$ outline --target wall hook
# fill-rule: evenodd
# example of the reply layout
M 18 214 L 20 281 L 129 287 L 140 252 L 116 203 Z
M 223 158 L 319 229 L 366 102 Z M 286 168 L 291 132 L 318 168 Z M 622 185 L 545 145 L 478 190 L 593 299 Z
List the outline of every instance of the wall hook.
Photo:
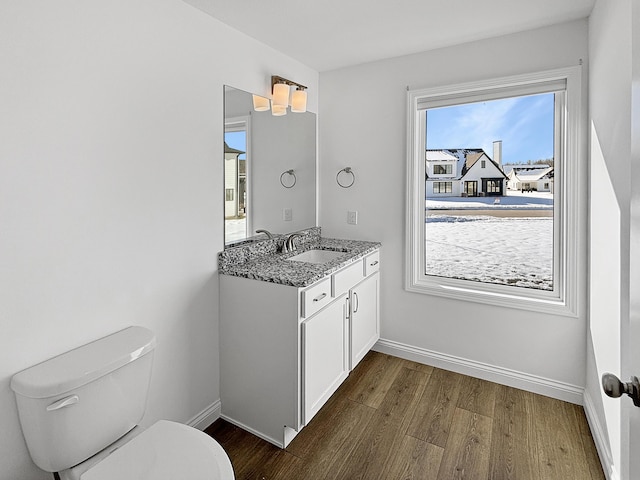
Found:
M 351 167 L 345 167 L 337 173 L 336 177 L 336 181 L 340 187 L 344 188 L 348 188 L 352 186 L 355 182 L 355 175 Z M 340 181 L 340 175 L 343 171 L 346 174 L 351 176 L 350 180 L 348 177 L 347 179 L 344 183 Z
M 295 174 L 293 168 L 282 173 L 280 177 L 280 182 L 284 188 L 291 188 L 296 185 L 297 179 L 297 178 Z M 289 175 L 286 179 L 288 180 L 286 184 L 285 182 L 285 175 Z M 292 179 L 290 178 L 293 177 Z

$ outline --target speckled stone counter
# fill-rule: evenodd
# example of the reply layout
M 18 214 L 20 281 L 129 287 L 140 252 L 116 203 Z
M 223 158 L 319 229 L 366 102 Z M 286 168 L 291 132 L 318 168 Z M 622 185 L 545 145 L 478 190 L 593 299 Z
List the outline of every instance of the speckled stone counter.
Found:
M 219 274 L 235 276 L 297 287 L 306 287 L 337 270 L 357 260 L 374 251 L 382 245 L 378 242 L 374 242 L 326 238 L 322 237 L 319 226 L 300 232 L 302 236 L 296 239 L 297 248 L 294 252 L 280 253 L 279 250 L 282 238 L 271 239 L 245 246 L 230 248 L 219 254 Z M 289 258 L 311 249 L 318 249 L 345 252 L 342 256 L 322 264 L 286 260 Z

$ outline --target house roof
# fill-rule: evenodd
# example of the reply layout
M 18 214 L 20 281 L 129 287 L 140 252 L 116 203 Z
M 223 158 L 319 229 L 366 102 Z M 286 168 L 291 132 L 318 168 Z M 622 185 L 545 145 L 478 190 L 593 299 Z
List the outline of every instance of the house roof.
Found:
M 514 171 L 515 173 L 534 172 L 532 171 L 544 170 L 548 169 L 551 165 L 543 164 L 503 164 L 503 170 L 507 175 Z
M 427 149 L 425 155 L 426 162 L 439 161 L 449 161 L 453 160 L 457 161 L 456 171 L 457 175 L 456 179 L 461 179 L 467 172 L 479 160 L 484 157 L 496 166 L 495 167 L 507 177 L 501 167 L 486 154 L 482 148 L 475 148 L 471 149 L 443 149 L 439 150 L 433 149 Z
M 427 149 L 425 156 L 426 161 L 457 161 L 458 157 L 453 155 L 450 151 L 446 150 L 433 150 Z
M 540 180 L 544 178 L 553 178 L 554 167 L 548 167 L 541 169 L 528 169 L 520 171 L 513 169 L 514 173 L 517 179 L 522 182 L 531 182 Z
M 230 147 L 225 141 L 224 143 L 224 153 L 238 154 L 242 154 L 246 153 L 246 152 Z

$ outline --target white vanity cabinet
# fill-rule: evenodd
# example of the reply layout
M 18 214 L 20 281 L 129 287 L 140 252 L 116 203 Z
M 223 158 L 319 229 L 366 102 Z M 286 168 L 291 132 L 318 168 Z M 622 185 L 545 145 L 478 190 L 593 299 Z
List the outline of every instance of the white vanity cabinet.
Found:
M 301 323 L 302 355 L 302 424 L 306 425 L 345 379 L 349 374 L 348 313 L 347 295 L 343 295 L 328 306 Z
M 220 275 L 220 371 L 221 417 L 281 447 L 285 447 L 320 409 L 379 338 L 379 250 L 375 250 L 306 287 L 298 287 L 228 275 Z
M 377 341 L 379 338 L 379 316 L 378 312 L 379 304 L 378 300 L 379 284 L 379 274 L 375 273 L 350 290 L 350 348 L 349 367 L 352 371 Z

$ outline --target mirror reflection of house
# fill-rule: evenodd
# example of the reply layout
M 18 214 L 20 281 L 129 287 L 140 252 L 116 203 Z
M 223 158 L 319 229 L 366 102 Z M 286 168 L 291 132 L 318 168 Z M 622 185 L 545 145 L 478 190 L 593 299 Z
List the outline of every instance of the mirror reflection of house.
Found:
M 243 218 L 246 214 L 246 160 L 238 158 L 246 152 L 230 147 L 225 141 L 224 146 L 225 166 L 224 170 L 225 174 L 225 218 Z

